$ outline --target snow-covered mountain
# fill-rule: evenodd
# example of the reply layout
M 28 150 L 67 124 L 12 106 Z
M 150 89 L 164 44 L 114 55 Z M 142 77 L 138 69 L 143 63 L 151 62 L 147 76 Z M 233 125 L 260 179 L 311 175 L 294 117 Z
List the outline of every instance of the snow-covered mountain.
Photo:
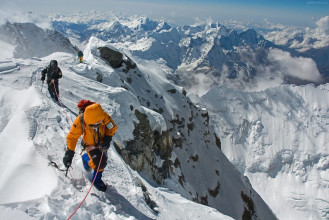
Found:
M 32 23 L 16 23 L 12 24 L 8 22 L 0 27 L 0 32 L 1 40 L 2 40 L 14 46 L 15 44 L 14 57 L 18 58 L 22 58 L 43 57 L 55 52 L 65 52 L 72 53 L 75 51 L 72 46 L 68 38 L 65 37 L 57 31 L 48 29 L 43 30 L 43 29 Z
M 297 56 L 299 55 L 311 58 L 315 61 L 320 72 L 328 78 L 329 73 L 328 62 L 329 47 L 328 49 L 329 39 L 329 16 L 325 16 L 314 22 L 314 27 L 302 27 L 288 26 L 280 24 L 274 24 L 266 20 L 262 28 L 257 28 L 265 37 L 273 42 L 278 45 L 280 45 L 288 49 L 291 49 L 291 53 Z
M 84 77 L 81 73 L 86 73 L 85 68 L 96 65 L 76 64 L 73 55 L 65 53 L 55 53 L 40 60 L 30 59 L 12 59 L 6 62 L 1 61 L 0 84 L 1 115 L 0 152 L 3 160 L 0 187 L 0 219 L 67 219 L 79 205 L 88 191 L 90 184 L 85 175 L 79 154 L 79 146 L 68 175 L 52 166 L 50 162 L 54 162 L 63 169 L 62 159 L 65 148 L 65 137 L 76 114 L 76 102 L 80 99 L 85 98 L 100 102 L 106 110 L 112 114 L 121 129 L 116 136 L 117 140 L 132 137 L 133 121 L 135 120 L 129 106 L 133 105 L 143 111 L 136 97 L 125 89 L 109 86 Z M 160 186 L 152 186 L 126 164 L 112 146 L 109 152 L 108 166 L 104 174 L 104 179 L 110 186 L 107 192 L 101 193 L 94 189 L 72 219 L 232 219 L 212 208 L 189 201 L 173 191 Z M 60 80 L 60 91 L 61 101 L 65 108 L 52 102 L 47 91 L 42 85 L 40 79 L 40 67 L 47 65 L 50 59 L 58 59 L 64 74 L 64 78 Z M 80 69 L 80 74 L 69 69 Z M 12 66 L 20 66 L 19 70 Z
M 109 40 L 117 47 L 126 49 L 136 56 L 157 61 L 167 73 L 166 77 L 179 82 L 177 75 L 183 78 L 183 85 L 195 86 L 195 81 L 211 80 L 227 86 L 214 89 L 198 101 L 209 110 L 210 124 L 214 126 L 217 135 L 225 146 L 224 152 L 237 168 L 248 177 L 268 203 L 273 208 L 280 219 L 286 219 L 297 218 L 306 219 L 310 218 L 323 219 L 327 218 L 328 190 L 327 181 L 328 149 L 326 145 L 328 141 L 324 135 L 327 130 L 325 121 L 327 108 L 326 95 L 326 86 L 322 87 L 307 86 L 303 87 L 293 86 L 279 86 L 260 93 L 249 93 L 233 90 L 226 87 L 245 89 L 250 84 L 258 89 L 271 87 L 287 82 L 297 82 L 303 85 L 310 81 L 317 82 L 322 82 L 320 73 L 326 74 L 328 57 L 326 43 L 326 36 L 322 27 L 327 18 L 321 19 L 313 34 L 309 29 L 306 34 L 300 35 L 300 43 L 311 42 L 307 40 L 312 36 L 318 46 L 313 49 L 308 49 L 301 52 L 293 51 L 292 43 L 297 41 L 291 39 L 288 44 L 281 44 L 285 47 L 276 46 L 263 38 L 252 30 L 239 33 L 222 25 L 215 23 L 200 25 L 173 28 L 169 27 L 159 32 L 154 24 L 146 32 L 140 28 L 140 23 L 138 19 L 132 20 L 125 18 L 123 24 L 133 30 L 133 38 L 120 39 L 117 43 L 115 38 Z M 228 60 L 232 64 L 235 59 L 239 65 L 234 65 L 239 70 L 250 70 L 247 75 L 236 75 L 239 80 L 231 81 L 229 75 L 235 73 L 226 65 L 222 65 L 221 74 L 226 74 L 230 80 L 219 80 L 205 74 L 212 65 L 218 68 Z M 281 190 L 281 185 L 286 185 L 285 179 L 290 179 L 288 186 Z M 316 185 L 316 190 L 310 190 L 306 185 Z M 205 86 L 213 85 L 207 82 L 200 85 Z M 284 47 L 292 53 L 281 51 Z M 313 135 L 308 131 L 319 131 Z M 290 134 L 292 128 L 297 134 Z M 269 121 L 277 121 L 273 126 Z M 279 49 L 266 49 L 273 46 Z M 192 74 L 197 77 L 184 77 Z M 322 120 L 314 122 L 315 117 Z M 303 118 L 298 116 L 305 112 Z M 168 64 L 172 69 L 166 69 Z M 220 49 L 225 52 L 219 54 Z M 314 61 L 305 57 L 312 57 Z M 306 134 L 298 136 L 300 132 Z M 268 185 L 274 189 L 270 191 Z M 218 53 L 209 53 L 214 50 Z M 292 135 L 281 136 L 287 133 Z M 315 97 L 321 97 L 320 101 Z M 289 147 L 284 146 L 288 143 Z M 217 48 L 212 50 L 208 48 Z
M 117 48 L 128 49 L 137 57 L 149 60 L 163 61 L 172 70 L 171 79 L 177 84 L 183 86 L 190 91 L 195 84 L 191 82 L 199 80 L 201 74 L 207 77 L 214 84 L 226 84 L 233 88 L 248 90 L 254 90 L 265 81 L 287 83 L 306 84 L 310 82 L 317 83 L 325 81 L 320 74 L 327 75 L 328 65 L 323 56 L 325 48 L 317 49 L 323 52 L 310 51 L 301 53 L 286 45 L 277 45 L 267 40 L 253 29 L 249 29 L 239 33 L 235 30 L 215 22 L 184 26 L 172 27 L 164 21 L 156 22 L 146 18 L 130 18 L 111 15 L 107 18 L 106 14 L 96 14 L 76 23 L 77 17 L 56 16 L 52 18 L 52 23 L 55 29 L 72 38 L 79 32 L 79 40 L 83 42 L 88 40 L 90 36 L 95 36 L 103 40 L 113 43 Z M 280 59 L 283 55 L 273 56 L 273 49 L 279 49 L 289 53 L 288 59 L 297 60 L 305 57 L 314 59 L 315 64 L 320 72 L 310 77 L 305 77 L 303 73 L 299 74 L 292 74 L 283 67 Z M 265 79 L 259 82 L 259 78 Z
M 223 219 L 231 217 L 238 219 L 328 219 L 328 152 L 326 132 L 328 125 L 327 85 L 315 86 L 279 85 L 285 82 L 321 82 L 322 78 L 315 62 L 309 58 L 295 57 L 266 40 L 252 29 L 239 33 L 217 23 L 172 28 L 165 22 L 156 22 L 146 18 L 105 17 L 97 13 L 90 16 L 58 16 L 51 19 L 54 27 L 84 49 L 86 63 L 77 65 L 75 52 L 59 53 L 35 43 L 30 34 L 23 34 L 25 41 L 15 41 L 16 45 L 23 44 L 27 48 L 39 49 L 39 55 L 32 55 L 33 59 L 13 59 L 15 47 L 13 41 L 6 40 L 1 47 L 10 51 L 10 59 L 3 60 L 0 67 L 1 99 L 1 151 L 10 162 L 11 168 L 3 176 L 6 182 L 1 185 L 0 197 L 4 216 L 66 218 L 80 202 L 88 189 L 89 185 L 81 169 L 81 161 L 76 154 L 73 167 L 67 180 L 61 172 L 51 167 L 45 168 L 49 161 L 61 162 L 65 145 L 65 136 L 75 115 L 75 105 L 81 99 L 86 98 L 100 102 L 116 121 L 119 129 L 109 155 L 109 166 L 105 172 L 105 181 L 113 186 L 104 194 L 94 191 L 78 213 L 76 218 L 137 219 Z M 55 105 L 48 99 L 46 89 L 40 94 L 39 70 L 52 59 L 58 59 L 65 77 L 60 81 L 60 94 L 65 108 Z M 26 181 L 31 193 L 14 193 L 13 200 L 7 196 L 13 189 L 21 188 L 20 180 L 30 173 L 43 173 L 48 184 L 43 185 L 41 176 L 33 174 L 36 184 Z M 189 100 L 184 89 L 172 83 L 183 85 L 192 92 L 197 83 L 203 91 L 210 90 L 202 97 Z M 15 145 L 14 152 L 28 149 L 28 156 L 16 162 L 7 145 Z M 22 124 L 22 137 L 15 137 L 20 144 L 13 143 L 12 131 Z M 65 37 L 55 34 L 58 38 L 58 52 L 73 47 L 62 44 Z M 273 88 L 258 92 L 239 91 L 233 88 L 252 89 Z M 105 57 L 115 57 L 118 66 L 111 66 L 111 60 L 106 61 Z M 95 82 L 97 72 L 103 75 L 103 83 Z M 217 210 L 191 202 L 190 200 L 213 207 Z M 42 36 L 50 31 L 39 29 Z M 16 101 L 21 96 L 27 102 Z M 214 83 L 223 85 L 210 88 Z M 13 184 L 4 184 L 13 179 Z M 68 199 L 59 205 L 63 199 Z
M 230 215 L 235 219 L 251 218 L 258 219 L 276 219 L 275 215 L 253 188 L 246 177 L 241 174 L 228 160 L 221 151 L 220 141 L 209 122 L 208 112 L 195 106 L 185 95 L 184 90 L 165 79 L 166 74 L 154 63 L 146 61 L 135 64 L 131 56 L 122 53 L 106 42 L 93 37 L 89 41 L 84 51 L 86 63 L 79 64 L 75 61 L 76 54 L 48 51 L 48 47 L 42 45 L 43 41 L 39 42 L 40 54 L 51 54 L 47 57 L 28 59 L 16 59 L 14 49 L 8 58 L 1 63 L 1 132 L 0 136 L 1 152 L 8 168 L 3 173 L 0 188 L 2 216 L 6 218 L 10 217 L 37 218 L 43 217 L 64 219 L 74 210 L 88 190 L 89 184 L 81 169 L 81 159 L 77 153 L 68 178 L 60 171 L 48 165 L 53 162 L 60 166 L 65 147 L 65 137 L 75 116 L 76 103 L 83 98 L 99 102 L 112 116 L 119 128 L 115 137 L 117 150 L 112 149 L 109 154 L 109 165 L 104 174 L 104 180 L 112 186 L 106 194 L 94 192 L 77 214 L 76 219 L 96 218 L 105 219 L 117 218 L 156 219 L 228 219 Z M 60 81 L 61 106 L 54 104 L 39 80 L 40 72 L 52 59 L 58 60 L 64 76 Z M 26 48 L 31 48 L 35 44 L 33 36 L 29 34 L 30 24 L 12 24 L 29 29 L 20 32 Z M 121 66 L 112 67 L 105 59 L 102 48 L 106 48 L 107 52 L 122 56 Z M 95 81 L 96 73 L 103 75 L 103 84 Z M 216 208 L 217 210 L 194 203 L 192 201 Z M 62 38 L 57 38 L 61 49 Z M 195 210 L 189 212 L 189 206 Z M 131 167 L 139 172 L 134 172 Z
M 248 93 L 226 88 L 222 86 L 214 87 L 200 99 L 200 103 L 209 110 L 211 122 L 216 128 L 217 135 L 221 138 L 223 152 L 237 168 L 249 178 L 252 184 L 277 215 L 279 219 L 327 219 L 329 215 L 328 205 L 329 201 L 328 176 L 329 160 L 328 134 L 329 126 L 329 84 L 316 87 L 312 85 L 300 86 L 284 85 L 259 92 Z

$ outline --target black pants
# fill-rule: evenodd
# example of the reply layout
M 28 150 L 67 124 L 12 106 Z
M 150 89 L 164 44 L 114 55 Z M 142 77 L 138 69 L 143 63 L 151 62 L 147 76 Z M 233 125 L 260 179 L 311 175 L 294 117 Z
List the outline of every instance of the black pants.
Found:
M 58 80 L 55 80 L 53 85 L 53 82 L 52 84 L 50 80 L 47 80 L 49 95 L 50 93 L 51 98 L 53 98 L 57 101 L 58 101 L 59 93 L 59 89 Z

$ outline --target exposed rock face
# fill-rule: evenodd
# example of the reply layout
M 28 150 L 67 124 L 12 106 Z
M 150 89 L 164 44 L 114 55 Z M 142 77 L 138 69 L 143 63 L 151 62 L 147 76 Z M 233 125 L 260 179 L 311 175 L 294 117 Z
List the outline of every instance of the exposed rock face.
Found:
M 131 168 L 137 171 L 145 174 L 151 179 L 155 181 L 159 184 L 162 184 L 164 179 L 166 179 L 169 175 L 169 163 L 173 146 L 171 135 L 167 132 L 160 133 L 151 129 L 149 122 L 146 115 L 142 113 L 135 109 L 135 114 L 140 123 L 135 123 L 135 128 L 133 133 L 136 138 L 127 142 L 125 148 L 120 151 L 120 153 L 125 162 L 130 165 Z
M 207 110 L 199 106 L 194 105 L 188 97 L 176 87 L 165 83 L 160 93 L 149 83 L 146 75 L 137 68 L 130 72 L 130 66 L 124 63 L 130 60 L 126 55 L 122 53 L 122 66 L 116 71 L 122 82 L 122 87 L 134 93 L 141 106 L 152 110 L 161 114 L 166 124 L 166 132 L 160 132 L 154 128 L 155 123 L 148 114 L 141 110 L 134 104 L 130 104 L 130 113 L 134 115 L 131 138 L 122 140 L 122 145 L 114 140 L 114 145 L 125 162 L 133 169 L 148 179 L 164 186 L 169 182 L 175 184 L 175 189 L 184 197 L 196 202 L 213 207 L 225 214 L 237 219 L 247 218 L 258 219 L 275 219 L 272 212 L 257 193 L 252 188 L 249 182 L 238 172 L 221 151 L 221 141 L 210 124 L 211 119 Z M 178 105 L 165 105 L 168 100 Z M 221 206 L 225 203 L 233 204 L 229 206 Z M 149 201 L 146 190 L 145 200 Z M 241 197 L 241 192 L 249 197 Z M 150 208 L 155 207 L 151 201 Z M 232 187 L 231 181 L 236 185 Z
M 100 52 L 100 57 L 104 59 L 114 68 L 118 68 L 122 66 L 123 60 L 123 54 L 118 51 L 111 49 L 107 47 L 99 47 L 98 49 Z
M 255 218 L 257 218 L 256 211 L 255 213 L 255 208 L 253 200 L 247 195 L 242 192 L 244 191 L 241 191 L 241 197 L 243 200 L 245 204 L 244 211 L 242 216 L 242 220 L 247 220 Z
M 99 47 L 98 49 L 100 52 L 100 57 L 107 61 L 110 65 L 111 67 L 116 68 L 122 67 L 123 62 L 126 65 L 124 69 L 123 68 L 123 72 L 127 72 L 131 69 L 137 68 L 136 67 L 136 65 L 131 59 L 120 52 L 116 50 L 112 49 L 108 47 Z

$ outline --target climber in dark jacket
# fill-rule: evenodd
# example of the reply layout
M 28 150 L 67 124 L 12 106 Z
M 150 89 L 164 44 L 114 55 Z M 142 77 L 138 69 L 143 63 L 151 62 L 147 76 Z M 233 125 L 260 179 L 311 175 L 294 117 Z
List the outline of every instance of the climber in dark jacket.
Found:
M 57 101 L 58 101 L 59 94 L 59 90 L 58 79 L 62 78 L 62 72 L 60 68 L 59 69 L 58 64 L 56 60 L 51 60 L 49 65 L 44 69 L 41 71 L 42 75 L 41 79 L 43 83 L 47 74 L 47 80 L 49 95 L 50 93 L 51 98 Z

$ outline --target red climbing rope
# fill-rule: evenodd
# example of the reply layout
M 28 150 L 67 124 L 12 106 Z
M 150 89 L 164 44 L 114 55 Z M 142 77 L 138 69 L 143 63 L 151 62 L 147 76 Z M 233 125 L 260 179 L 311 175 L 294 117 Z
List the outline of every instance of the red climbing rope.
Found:
M 101 155 L 99 164 L 94 178 L 90 187 L 87 193 L 84 198 L 79 205 L 74 211 L 67 219 L 67 220 L 71 219 L 71 218 L 77 211 L 81 206 L 89 194 L 91 190 L 95 180 L 99 171 L 100 166 L 104 152 L 102 150 L 102 154 Z M 63 109 L 65 113 L 67 118 L 70 123 L 72 123 L 72 122 L 69 118 L 65 110 L 63 105 L 60 101 L 55 85 L 56 84 L 52 84 L 54 85 L 54 90 L 57 97 L 58 101 Z
M 99 171 L 99 169 L 102 159 L 104 151 L 103 153 L 103 150 L 100 158 L 100 161 L 97 169 L 96 174 L 88 191 L 86 195 L 79 205 L 75 210 L 67 219 L 68 220 L 74 215 L 81 206 L 89 194 L 96 178 Z
M 66 112 L 64 107 L 62 103 L 59 98 L 55 85 L 55 83 L 53 83 L 55 93 L 57 97 L 57 99 L 63 109 L 64 112 L 68 120 L 69 123 L 70 121 L 71 125 L 73 123 L 68 116 L 67 112 Z
M 96 180 L 97 174 L 98 174 L 102 159 L 104 153 L 103 150 L 100 158 L 100 160 L 99 165 L 98 165 L 96 173 L 89 189 L 83 200 L 81 202 L 71 215 L 67 218 L 67 220 L 71 219 L 71 218 L 77 211 L 81 206 L 89 194 L 94 184 L 95 178 Z M 56 89 L 55 84 L 53 84 L 54 86 L 54 90 L 57 97 L 58 101 L 63 109 L 65 113 L 67 118 L 70 123 L 72 123 L 72 122 L 69 118 L 65 110 L 63 105 L 60 100 Z

